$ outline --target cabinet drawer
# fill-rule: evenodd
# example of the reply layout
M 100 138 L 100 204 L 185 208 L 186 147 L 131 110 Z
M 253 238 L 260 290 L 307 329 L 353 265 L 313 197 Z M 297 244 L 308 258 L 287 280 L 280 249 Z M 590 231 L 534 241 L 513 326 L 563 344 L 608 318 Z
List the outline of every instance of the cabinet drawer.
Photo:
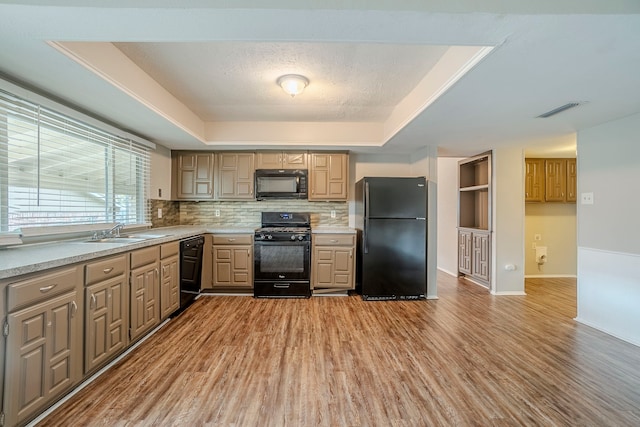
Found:
M 180 242 L 176 241 L 175 242 L 165 243 L 167 244 L 162 244 L 160 247 L 160 258 L 163 259 L 167 258 L 171 256 L 176 255 L 179 253 L 179 243 Z
M 7 307 L 9 313 L 18 308 L 25 307 L 44 300 L 67 291 L 74 290 L 78 281 L 78 267 L 76 266 L 55 271 L 22 281 L 7 285 Z
M 253 235 L 235 234 L 221 234 L 219 235 L 213 235 L 213 245 L 224 245 L 253 244 Z
M 330 246 L 351 246 L 355 245 L 355 241 L 356 235 L 352 234 L 314 234 L 313 239 L 315 245 Z
M 85 285 L 89 285 L 124 274 L 126 267 L 126 262 L 125 255 L 108 258 L 103 260 L 90 263 L 85 266 Z
M 157 262 L 159 255 L 159 246 L 152 246 L 152 247 L 141 249 L 131 252 L 131 269 L 133 269 L 146 265 Z

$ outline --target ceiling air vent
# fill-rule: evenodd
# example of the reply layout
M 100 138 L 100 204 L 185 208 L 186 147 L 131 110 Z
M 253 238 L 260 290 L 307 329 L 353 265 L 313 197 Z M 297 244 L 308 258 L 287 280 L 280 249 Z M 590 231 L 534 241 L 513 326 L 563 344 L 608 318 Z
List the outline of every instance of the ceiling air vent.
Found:
M 572 102 L 561 106 L 537 116 L 539 118 L 547 118 L 560 113 L 567 110 L 578 106 L 584 103 L 582 102 Z

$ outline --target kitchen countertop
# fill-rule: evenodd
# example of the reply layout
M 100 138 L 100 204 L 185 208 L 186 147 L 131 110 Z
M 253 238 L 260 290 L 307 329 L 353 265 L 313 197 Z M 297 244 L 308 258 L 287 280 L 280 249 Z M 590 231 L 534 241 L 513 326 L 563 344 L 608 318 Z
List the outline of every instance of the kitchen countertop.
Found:
M 341 227 L 320 226 L 312 228 L 312 234 L 321 234 L 325 233 L 330 234 L 355 234 L 357 233 L 356 229 L 348 227 Z
M 0 279 L 5 279 L 25 274 L 76 263 L 84 262 L 93 259 L 169 242 L 207 233 L 213 233 L 254 234 L 254 228 L 231 227 L 211 227 L 203 226 L 179 226 L 148 229 L 131 234 L 145 234 L 166 235 L 166 236 L 135 242 L 91 242 L 88 238 L 16 246 L 0 249 Z

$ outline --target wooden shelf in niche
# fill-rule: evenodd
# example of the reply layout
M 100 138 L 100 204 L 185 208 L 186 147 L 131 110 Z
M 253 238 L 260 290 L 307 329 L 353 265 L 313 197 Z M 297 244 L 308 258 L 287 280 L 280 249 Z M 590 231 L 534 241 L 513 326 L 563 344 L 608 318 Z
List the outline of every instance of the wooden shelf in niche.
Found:
M 489 169 L 489 155 L 474 157 L 473 160 L 460 164 L 459 171 L 459 186 L 460 190 L 469 189 L 480 186 L 488 187 L 490 174 Z
M 480 229 L 485 230 L 489 230 L 489 194 L 488 187 L 484 189 L 475 191 L 461 191 L 459 195 L 459 227 Z

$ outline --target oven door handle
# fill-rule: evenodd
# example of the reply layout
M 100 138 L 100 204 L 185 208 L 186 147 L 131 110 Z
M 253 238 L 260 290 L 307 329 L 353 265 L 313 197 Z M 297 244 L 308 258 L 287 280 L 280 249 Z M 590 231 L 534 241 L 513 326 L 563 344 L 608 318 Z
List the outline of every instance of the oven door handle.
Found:
M 274 286 L 274 288 L 288 289 L 290 286 L 290 284 L 288 283 L 275 283 Z

